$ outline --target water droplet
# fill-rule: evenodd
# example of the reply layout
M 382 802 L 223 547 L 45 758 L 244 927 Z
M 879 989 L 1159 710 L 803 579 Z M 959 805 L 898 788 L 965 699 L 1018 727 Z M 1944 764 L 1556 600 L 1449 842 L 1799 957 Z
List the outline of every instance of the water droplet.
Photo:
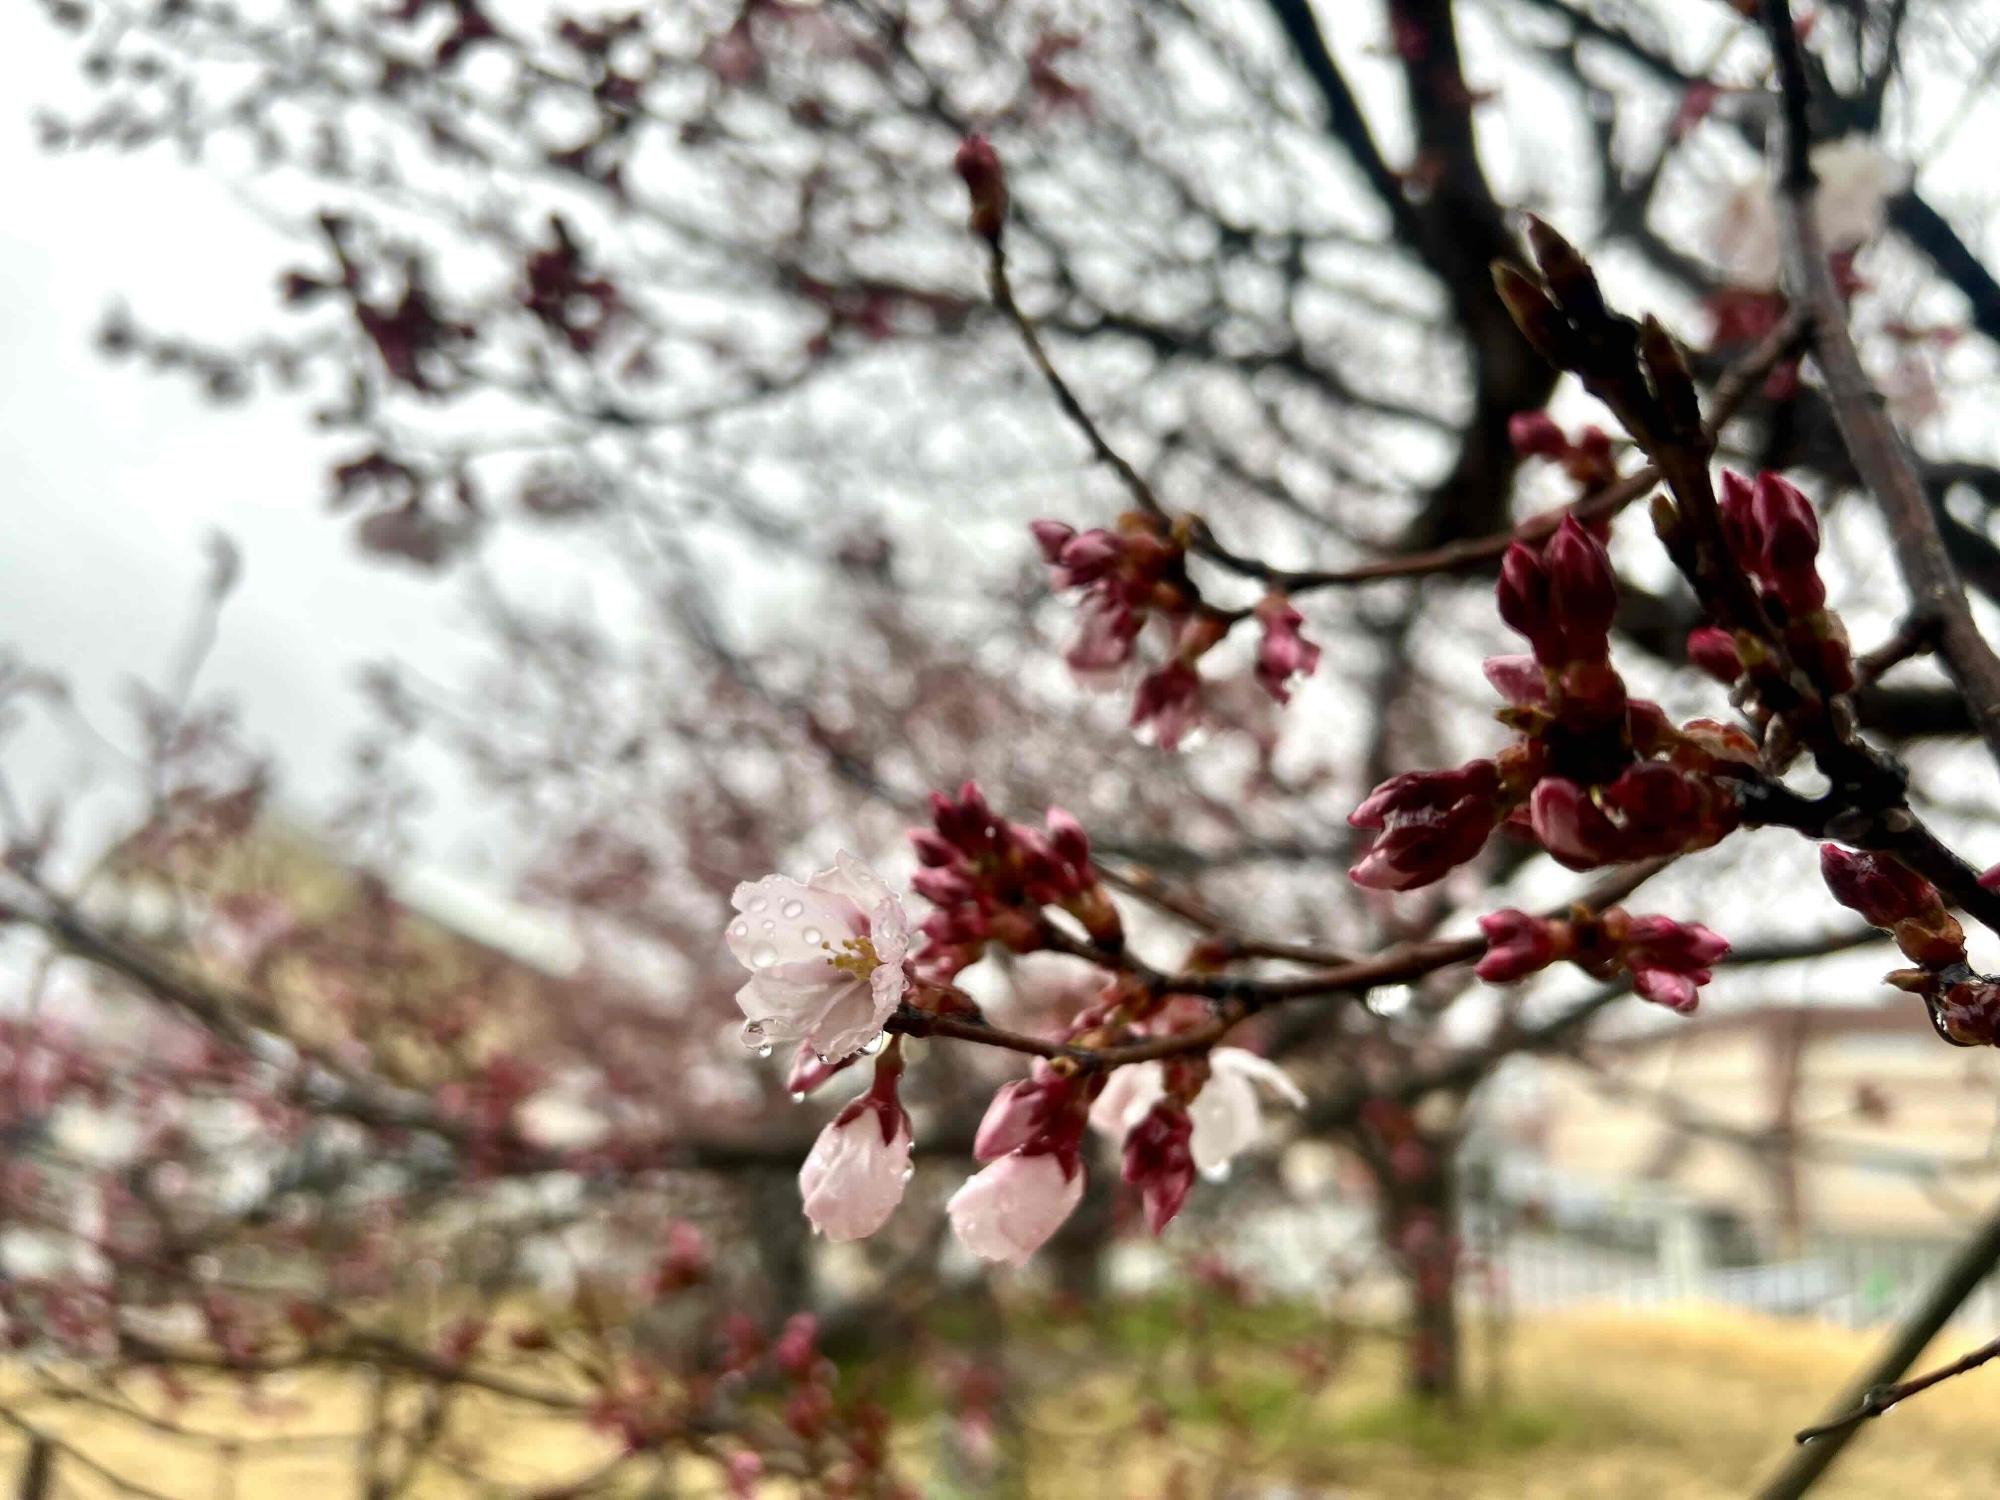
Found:
M 796 898 L 783 903 L 780 909 L 783 916 L 787 919 L 795 919 L 802 915 L 804 910 L 804 903 Z
M 731 928 L 731 933 L 739 938 L 749 936 L 749 927 L 747 921 L 739 920 Z
M 900 1177 L 901 1181 L 906 1184 L 913 1178 L 915 1170 L 914 1165 L 907 1165 L 903 1170 Z
M 776 928 L 776 921 L 767 918 L 762 924 L 762 928 L 766 933 L 775 932 Z
M 751 959 L 754 967 L 763 968 L 776 964 L 778 953 L 774 946 L 767 942 L 760 944 L 752 950 Z
M 1231 1163 L 1224 1162 L 1213 1166 L 1202 1168 L 1202 1175 L 1209 1181 L 1219 1183 L 1228 1180 L 1231 1174 Z
M 790 1095 L 791 1101 L 795 1104 L 800 1104 L 804 1102 L 807 1096 L 805 1090 L 793 1090 Z
M 756 913 L 764 911 L 768 905 L 768 899 L 761 895 L 753 895 L 745 901 L 745 909 L 751 912 Z
M 741 1042 L 745 1047 L 754 1049 L 765 1044 L 766 1025 L 764 1021 L 754 1019 L 745 1022 L 739 1034 Z
M 766 1042 L 755 1049 L 757 1056 L 761 1059 L 768 1059 L 774 1054 L 774 1047 L 772 1043 Z
M 878 1033 L 863 1044 L 861 1050 L 864 1055 L 874 1056 L 882 1052 L 888 1041 L 887 1033 Z
M 817 946 L 821 944 L 823 936 L 822 930 L 813 926 L 808 926 L 802 930 L 801 936 L 808 945 Z

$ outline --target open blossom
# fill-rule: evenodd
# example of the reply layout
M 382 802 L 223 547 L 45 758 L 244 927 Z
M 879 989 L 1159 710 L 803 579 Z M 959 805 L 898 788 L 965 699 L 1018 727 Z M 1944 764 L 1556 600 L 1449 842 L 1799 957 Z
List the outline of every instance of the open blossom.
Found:
M 1081 1199 L 1085 1176 L 1074 1152 L 1014 1152 L 991 1163 L 964 1183 L 947 1203 L 947 1212 L 959 1241 L 969 1252 L 985 1260 L 1020 1266 L 1062 1225 Z
M 847 1109 L 821 1132 L 800 1171 L 799 1180 L 805 1213 L 818 1232 L 838 1243 L 872 1235 L 886 1222 L 901 1201 L 910 1170 L 912 1139 L 907 1115 L 892 1103 L 865 1096 Z
M 1195 1165 L 1210 1178 L 1222 1175 L 1237 1155 L 1255 1144 L 1262 1132 L 1261 1090 L 1296 1109 L 1305 1106 L 1305 1096 L 1280 1068 L 1260 1055 L 1241 1048 L 1217 1047 L 1209 1054 L 1210 1076 L 1187 1108 L 1193 1127 L 1191 1149 Z M 1165 1095 L 1164 1066 L 1155 1062 L 1130 1065 L 1114 1070 L 1090 1111 L 1090 1125 L 1113 1139 L 1123 1140 Z
M 839 1059 L 859 1049 L 878 1035 L 900 1001 L 905 985 L 904 961 L 910 944 L 910 923 L 896 894 L 866 864 L 843 852 L 833 867 L 802 883 L 777 874 L 736 888 L 731 901 L 739 915 L 726 930 L 730 951 L 752 974 L 735 997 L 746 1018 L 745 1039 L 755 1043 L 803 1040 L 821 1057 Z

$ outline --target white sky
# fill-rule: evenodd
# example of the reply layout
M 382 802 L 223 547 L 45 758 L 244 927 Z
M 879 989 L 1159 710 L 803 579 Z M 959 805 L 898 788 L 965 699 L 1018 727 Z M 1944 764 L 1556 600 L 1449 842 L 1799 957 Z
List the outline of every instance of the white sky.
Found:
M 206 571 L 205 538 L 218 527 L 240 544 L 246 567 L 203 682 L 238 702 L 255 741 L 283 750 L 285 795 L 311 806 L 338 781 L 344 747 L 363 718 L 353 682 L 360 663 L 395 655 L 434 668 L 462 648 L 452 584 L 359 557 L 343 524 L 324 514 L 325 462 L 299 409 L 264 397 L 225 409 L 203 403 L 185 381 L 103 359 L 92 345 L 104 309 L 122 296 L 152 325 L 225 337 L 267 319 L 286 248 L 212 174 L 159 150 L 138 159 L 46 154 L 33 139 L 31 108 L 74 97 L 77 51 L 30 7 L 11 6 L 0 25 L 0 174 L 9 206 L 0 228 L 0 477 L 10 500 L 0 560 L 0 642 L 65 675 L 100 726 L 117 728 L 120 684 L 163 676 Z M 2 749 L 10 776 L 34 790 L 94 779 L 78 749 L 45 736 L 10 739 Z

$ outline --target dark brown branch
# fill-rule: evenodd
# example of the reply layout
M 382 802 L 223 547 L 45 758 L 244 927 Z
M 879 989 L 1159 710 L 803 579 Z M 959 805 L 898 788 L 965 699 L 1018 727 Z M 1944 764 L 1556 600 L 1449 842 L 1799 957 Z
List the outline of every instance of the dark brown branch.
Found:
M 1807 75 L 1788 0 L 1763 0 L 1764 22 L 1776 59 L 1784 106 L 1776 185 L 1786 285 L 1793 303 L 1809 317 L 1812 356 L 1825 381 L 1838 428 L 1862 482 L 1884 514 L 1914 611 L 1937 619 L 1939 656 L 1961 692 L 1996 763 L 2000 763 L 2000 659 L 1979 631 L 1912 457 L 1861 365 L 1813 212 L 1816 185 L 1811 166 Z
M 1833 1417 L 1816 1428 L 1808 1428 L 1798 1436 L 1801 1444 L 1775 1476 L 1758 1493 L 1758 1500 L 1796 1500 L 1810 1491 L 1868 1417 L 1880 1412 L 1866 1410 L 1872 1397 L 1885 1410 L 1880 1397 L 1917 1358 L 1970 1295 L 2000 1263 L 2000 1206 L 1996 1206 L 1923 1300 L 1894 1332 L 1888 1344 L 1835 1404 Z

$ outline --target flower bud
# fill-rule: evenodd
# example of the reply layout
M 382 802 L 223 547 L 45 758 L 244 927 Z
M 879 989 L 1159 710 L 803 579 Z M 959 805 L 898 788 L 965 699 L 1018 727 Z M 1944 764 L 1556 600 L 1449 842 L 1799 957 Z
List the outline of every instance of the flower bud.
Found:
M 962 1245 L 978 1258 L 1020 1266 L 1056 1231 L 1080 1202 L 1084 1186 L 1083 1172 L 1074 1150 L 1063 1152 L 1014 1153 L 997 1159 L 961 1186 L 947 1204 L 947 1214 Z
M 1890 929 L 1902 921 L 1925 918 L 1944 909 L 1935 887 L 1893 857 L 1862 851 L 1851 851 L 1830 843 L 1820 846 L 1821 874 L 1836 901 L 1858 913 L 1873 926 Z
M 1092 855 L 1088 834 L 1079 822 L 1063 808 L 1051 806 L 1047 811 L 1044 820 L 1052 846 L 1060 857 L 1076 870 L 1087 872 L 1091 867 Z
M 1548 694 L 1547 676 L 1532 655 L 1505 655 L 1486 658 L 1482 662 L 1482 672 L 1491 686 L 1509 703 L 1519 706 L 1535 706 L 1546 702 Z
M 1122 1180 L 1140 1188 L 1148 1227 L 1156 1236 L 1179 1213 L 1192 1187 L 1197 1172 L 1192 1149 L 1193 1123 L 1186 1108 L 1176 1101 L 1166 1098 L 1156 1104 L 1125 1137 L 1122 1161 Z
M 1572 516 L 1566 516 L 1543 553 L 1555 622 L 1565 638 L 1567 659 L 1602 660 L 1608 648 L 1608 633 L 1617 605 L 1617 587 L 1605 547 Z
M 1690 632 L 1687 641 L 1688 660 L 1699 669 L 1725 684 L 1732 685 L 1743 675 L 1744 666 L 1732 633 L 1713 626 L 1702 626 Z
M 991 242 L 997 243 L 1004 227 L 1008 204 L 1008 195 L 1002 163 L 991 143 L 984 135 L 974 134 L 964 138 L 955 155 L 955 169 L 967 187 L 971 205 L 969 223 L 972 232 Z
M 1489 983 L 1512 983 L 1546 967 L 1559 955 L 1553 923 L 1515 909 L 1504 909 L 1481 917 L 1477 924 L 1488 941 L 1488 949 L 1474 970 L 1478 977 Z
M 1498 769 L 1492 761 L 1480 760 L 1450 771 L 1403 774 L 1381 784 L 1348 818 L 1353 827 L 1378 831 L 1378 836 L 1349 874 L 1354 883 L 1373 889 L 1404 890 L 1430 883 L 1478 854 L 1500 818 Z
M 1554 458 L 1565 452 L 1569 446 L 1567 437 L 1545 410 L 1516 412 L 1509 418 L 1508 431 L 1510 442 L 1516 454 L 1523 458 L 1533 457 Z
M 1496 590 L 1498 611 L 1504 623 L 1530 641 L 1537 659 L 1548 665 L 1561 665 L 1561 632 L 1552 616 L 1551 587 L 1540 555 L 1528 543 L 1512 542 L 1503 558 Z
M 974 1142 L 974 1159 L 983 1163 L 994 1160 L 1029 1144 L 1044 1131 L 1071 1102 L 1074 1088 L 1039 1061 L 1029 1078 L 1012 1081 L 996 1091 L 980 1123 Z

